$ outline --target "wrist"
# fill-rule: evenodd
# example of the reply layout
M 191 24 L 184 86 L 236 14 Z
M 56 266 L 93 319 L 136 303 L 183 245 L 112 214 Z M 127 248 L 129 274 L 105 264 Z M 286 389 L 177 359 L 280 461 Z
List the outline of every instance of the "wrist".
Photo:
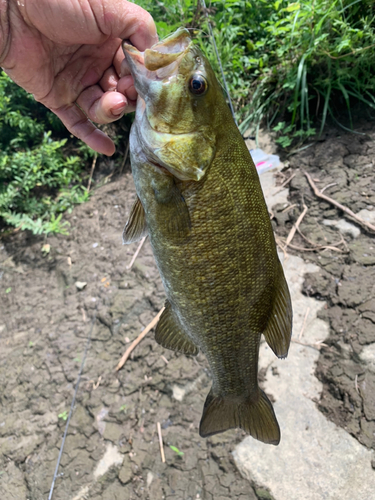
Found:
M 0 0 L 0 66 L 8 53 L 10 41 L 9 39 L 10 37 L 9 20 L 9 0 Z

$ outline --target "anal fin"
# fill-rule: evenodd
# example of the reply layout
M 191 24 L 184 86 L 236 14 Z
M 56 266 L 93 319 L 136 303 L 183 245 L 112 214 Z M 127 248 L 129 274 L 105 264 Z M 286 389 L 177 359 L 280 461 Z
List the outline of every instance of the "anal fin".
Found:
M 292 308 L 289 290 L 281 264 L 279 262 L 279 276 L 275 286 L 276 286 L 276 294 L 272 312 L 264 332 L 263 333 L 267 343 L 279 358 L 284 358 L 287 356 L 291 338 L 292 324 Z
M 134 203 L 130 213 L 129 218 L 125 226 L 123 233 L 123 244 L 129 244 L 137 241 L 148 234 L 147 225 L 145 216 L 145 212 L 140 200 L 137 195 L 135 203 Z
M 189 337 L 186 334 L 177 317 L 173 311 L 170 303 L 166 301 L 165 309 L 161 316 L 156 328 L 155 335 L 155 339 L 159 344 L 168 349 L 190 355 L 198 355 L 199 350 Z
M 255 397 L 245 395 L 243 396 L 225 395 L 214 396 L 211 390 L 207 397 L 204 407 L 202 418 L 200 424 L 199 432 L 201 437 L 207 437 L 234 428 L 240 428 L 251 435 L 254 438 L 265 443 L 277 445 L 280 440 L 280 429 L 271 403 L 265 393 L 259 389 Z

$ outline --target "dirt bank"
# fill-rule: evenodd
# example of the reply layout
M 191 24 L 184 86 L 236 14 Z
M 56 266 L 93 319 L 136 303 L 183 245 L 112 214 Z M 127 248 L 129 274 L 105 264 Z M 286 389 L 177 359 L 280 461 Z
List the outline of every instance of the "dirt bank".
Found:
M 287 178 L 295 173 L 290 182 L 289 206 L 274 207 L 274 226 L 283 243 L 306 205 L 307 211 L 292 242 L 295 248 L 287 250 L 320 265 L 321 271 L 312 275 L 307 275 L 304 285 L 304 293 L 328 302 L 320 317 L 330 323 L 330 334 L 321 348 L 316 374 L 325 386 L 318 404 L 320 409 L 326 416 L 345 429 L 369 448 L 375 448 L 375 374 L 361 357 L 365 349 L 375 342 L 375 246 L 374 233 L 365 230 L 330 203 L 316 197 L 311 188 L 304 172 L 309 173 L 319 190 L 324 190 L 324 194 L 349 208 L 364 219 L 375 221 L 375 135 L 373 123 L 366 123 L 358 129 L 361 135 L 332 130 L 313 145 L 297 155 L 291 157 L 289 171 L 282 172 Z
M 88 204 L 77 207 L 68 218 L 71 224 L 69 236 L 57 236 L 44 239 L 20 232 L 0 242 L 0 487 L 0 498 L 39 500 L 48 496 L 70 406 L 93 315 L 97 316 L 54 492 L 53 499 L 177 499 L 254 500 L 268 497 L 264 490 L 255 488 L 237 472 L 230 452 L 243 436 L 242 432 L 234 431 L 208 439 L 201 439 L 197 432 L 204 401 L 210 386 L 206 361 L 201 355 L 196 359 L 180 356 L 157 345 L 151 333 L 137 348 L 122 370 L 116 373 L 115 366 L 129 344 L 153 318 L 163 305 L 165 296 L 148 243 L 144 245 L 131 271 L 126 268 L 137 246 L 122 247 L 121 233 L 134 198 L 134 190 L 131 176 L 127 175 L 97 190 Z M 161 424 L 166 462 L 162 464 L 156 427 L 157 421 Z M 86 283 L 82 291 L 77 289 L 76 282 Z M 42 249 L 45 244 L 50 245 L 48 253 Z

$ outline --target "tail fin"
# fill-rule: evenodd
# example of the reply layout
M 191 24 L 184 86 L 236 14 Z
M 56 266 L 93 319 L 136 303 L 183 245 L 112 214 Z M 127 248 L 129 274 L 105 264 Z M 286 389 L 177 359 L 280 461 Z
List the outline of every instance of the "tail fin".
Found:
M 201 437 L 207 437 L 234 428 L 240 428 L 247 432 L 256 439 L 265 443 L 277 445 L 280 440 L 280 429 L 271 403 L 263 391 L 259 390 L 258 397 L 255 399 L 248 396 L 243 397 L 227 396 L 213 396 L 211 391 L 208 395 L 205 403 L 199 431 Z

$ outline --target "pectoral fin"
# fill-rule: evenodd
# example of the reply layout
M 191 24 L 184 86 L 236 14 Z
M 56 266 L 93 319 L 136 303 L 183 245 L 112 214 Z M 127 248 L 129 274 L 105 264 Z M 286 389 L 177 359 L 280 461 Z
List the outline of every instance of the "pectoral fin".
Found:
M 160 230 L 162 234 L 170 239 L 175 240 L 184 239 L 189 236 L 191 227 L 190 215 L 185 201 L 179 189 L 173 182 L 168 188 L 168 192 L 165 187 L 153 184 L 155 194 L 155 198 L 157 202 L 158 219 L 160 222 Z
M 288 287 L 281 264 L 279 262 L 279 276 L 275 285 L 277 289 L 273 309 L 264 334 L 266 341 L 278 358 L 283 358 L 287 357 L 291 337 L 292 323 L 292 306 Z
M 159 344 L 168 349 L 190 355 L 197 355 L 199 350 L 187 335 L 184 330 L 177 317 L 173 311 L 170 303 L 166 301 L 165 309 L 161 316 L 156 328 L 155 339 Z
M 123 244 L 129 244 L 137 241 L 148 234 L 147 226 L 144 209 L 139 199 L 138 196 L 132 208 L 130 213 L 129 218 L 125 226 L 123 233 Z

